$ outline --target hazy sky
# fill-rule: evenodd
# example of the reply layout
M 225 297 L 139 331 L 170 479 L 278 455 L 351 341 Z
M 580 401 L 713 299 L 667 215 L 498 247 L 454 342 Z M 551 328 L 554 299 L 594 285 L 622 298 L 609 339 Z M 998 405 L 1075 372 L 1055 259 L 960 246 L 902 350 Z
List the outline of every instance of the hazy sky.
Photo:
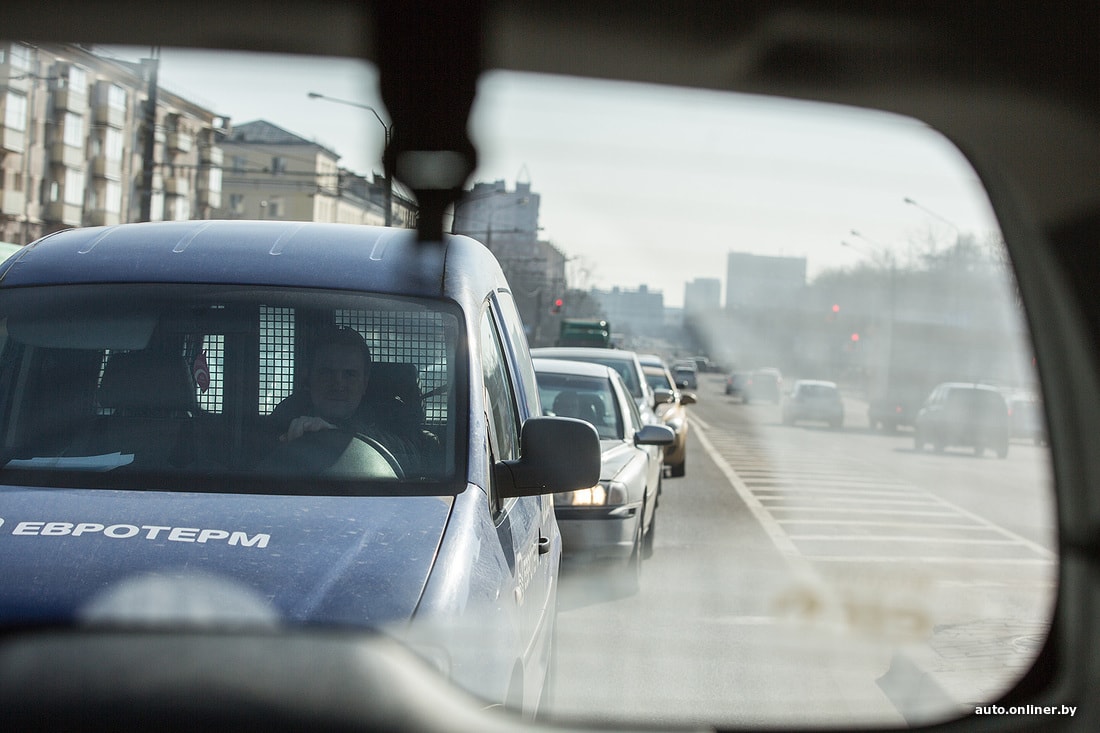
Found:
M 804 103 L 691 90 L 500 73 L 484 76 L 470 127 L 481 158 L 474 181 L 527 180 L 541 197 L 541 234 L 574 260 L 571 271 L 587 270 L 589 285 L 635 287 L 643 283 L 663 291 L 668 306 L 682 303 L 684 281 L 699 277 L 724 277 L 728 251 L 807 257 L 811 276 L 823 268 L 855 264 L 883 246 L 906 252 L 911 241 L 953 242 L 958 230 L 984 237 L 995 229 L 995 221 L 977 177 L 954 147 L 921 123 L 896 116 Z M 336 151 L 345 167 L 361 173 L 379 171 L 384 129 L 370 111 L 306 96 L 310 91 L 375 107 L 385 118 L 374 69 L 363 62 L 280 58 L 232 53 L 206 54 L 161 50 L 160 85 L 229 117 L 236 124 L 262 118 Z M 148 54 L 148 49 L 111 47 L 98 50 L 132 61 Z M 921 206 L 904 204 L 907 196 Z

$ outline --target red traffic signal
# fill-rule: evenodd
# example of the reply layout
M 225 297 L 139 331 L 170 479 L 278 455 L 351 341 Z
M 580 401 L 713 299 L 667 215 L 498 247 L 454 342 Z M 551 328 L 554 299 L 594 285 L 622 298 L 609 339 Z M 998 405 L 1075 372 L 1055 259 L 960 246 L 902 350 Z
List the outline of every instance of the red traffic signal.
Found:
M 557 314 L 561 313 L 564 303 L 563 298 L 558 297 L 554 300 L 552 305 L 550 309 L 550 314 Z
M 861 339 L 859 333 L 852 333 L 849 339 L 853 342 L 857 342 Z

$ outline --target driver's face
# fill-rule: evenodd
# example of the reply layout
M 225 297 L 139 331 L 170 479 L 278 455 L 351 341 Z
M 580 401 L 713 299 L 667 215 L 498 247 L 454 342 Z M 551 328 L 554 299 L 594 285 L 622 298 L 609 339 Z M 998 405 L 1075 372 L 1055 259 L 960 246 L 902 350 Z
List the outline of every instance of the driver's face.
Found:
M 355 412 L 365 392 L 367 375 L 362 350 L 350 345 L 325 345 L 315 356 L 309 378 L 310 395 L 316 415 L 330 421 L 345 420 Z

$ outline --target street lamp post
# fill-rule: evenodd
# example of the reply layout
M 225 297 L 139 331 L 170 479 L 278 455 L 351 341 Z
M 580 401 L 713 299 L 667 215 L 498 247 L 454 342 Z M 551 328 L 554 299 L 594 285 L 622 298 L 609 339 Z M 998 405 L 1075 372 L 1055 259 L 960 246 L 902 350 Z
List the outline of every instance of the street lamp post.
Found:
M 361 103 L 332 97 L 312 91 L 307 96 L 311 99 L 319 99 L 351 106 L 371 112 L 383 128 L 385 149 L 389 147 L 392 135 L 393 126 L 387 124 L 373 107 Z M 386 175 L 387 184 L 386 191 L 385 226 L 391 226 L 392 222 L 393 190 L 392 176 Z

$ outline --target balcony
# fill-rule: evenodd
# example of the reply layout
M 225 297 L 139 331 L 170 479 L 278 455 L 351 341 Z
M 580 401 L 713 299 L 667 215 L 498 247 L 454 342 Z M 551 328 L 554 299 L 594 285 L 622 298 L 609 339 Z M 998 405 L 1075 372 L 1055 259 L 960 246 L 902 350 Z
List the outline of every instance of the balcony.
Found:
M 24 132 L 11 129 L 6 127 L 0 126 L 0 150 L 8 152 L 21 153 L 25 152 L 26 136 Z
M 50 155 L 49 159 L 51 163 L 62 165 L 71 168 L 82 168 L 85 162 L 83 149 L 70 146 L 61 141 L 56 141 L 51 144 L 49 149 Z
M 198 192 L 198 200 L 197 202 L 199 206 L 206 206 L 217 209 L 221 207 L 222 199 L 222 194 L 220 190 L 216 191 L 206 190 Z
M 4 189 L 0 198 L 0 213 L 6 216 L 19 216 L 23 214 L 26 204 L 26 193 L 23 191 L 16 191 Z
M 188 196 L 190 192 L 189 180 L 185 178 L 167 178 L 164 183 L 164 190 L 167 194 L 177 196 Z
M 219 167 L 223 165 L 224 155 L 222 148 L 211 146 L 202 146 L 200 149 L 200 164 Z
M 80 226 L 82 222 L 82 206 L 69 204 L 59 200 L 60 201 L 50 202 L 45 206 L 44 217 L 48 222 L 55 223 L 59 223 L 70 226 Z
M 93 123 L 99 125 L 104 125 L 120 129 L 124 127 L 126 116 L 125 111 L 109 105 L 105 102 L 96 102 L 92 110 Z
M 183 153 L 190 152 L 194 143 L 194 138 L 190 133 L 178 131 L 170 131 L 167 136 L 167 145 L 170 150 L 174 152 L 181 152 Z
M 111 212 L 100 209 L 89 211 L 87 225 L 90 226 L 113 226 L 121 223 L 121 215 L 117 212 Z
M 118 180 L 121 176 L 121 172 L 122 164 L 120 160 L 110 160 L 102 156 L 96 156 L 91 162 L 91 172 L 93 176 Z
M 82 112 L 87 109 L 88 103 L 88 98 L 86 93 L 82 90 L 77 90 L 67 87 L 62 87 L 53 89 L 52 100 L 54 108 L 58 110 L 66 110 L 74 112 Z

